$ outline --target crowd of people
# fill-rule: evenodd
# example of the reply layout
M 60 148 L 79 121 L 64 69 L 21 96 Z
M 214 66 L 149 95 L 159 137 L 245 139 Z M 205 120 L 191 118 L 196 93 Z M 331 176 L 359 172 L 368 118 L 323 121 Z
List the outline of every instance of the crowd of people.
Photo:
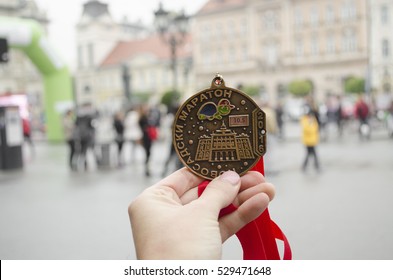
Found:
M 68 165 L 72 171 L 88 169 L 87 152 L 91 151 L 98 165 L 108 164 L 109 150 L 112 145 L 116 147 L 115 166 L 122 167 L 129 162 L 134 163 L 137 149 L 143 148 L 144 154 L 144 175 L 148 177 L 152 175 L 150 164 L 153 144 L 158 138 L 163 117 L 168 122 L 163 129 L 166 136 L 161 138 L 170 139 L 170 129 L 174 116 L 174 112 L 170 112 L 164 116 L 157 106 L 150 106 L 146 104 L 131 107 L 127 110 L 120 110 L 109 116 L 109 121 L 106 128 L 98 133 L 98 128 L 103 119 L 101 115 L 88 103 L 75 110 L 68 110 L 63 117 L 64 134 L 69 147 Z M 306 173 L 309 163 L 313 161 L 316 172 L 321 171 L 321 162 L 318 155 L 318 146 L 320 142 L 326 141 L 333 136 L 332 132 L 336 132 L 336 137 L 341 138 L 348 124 L 358 122 L 357 128 L 360 141 L 369 140 L 371 136 L 371 126 L 370 121 L 371 117 L 376 115 L 373 109 L 363 96 L 359 95 L 350 112 L 345 107 L 340 96 L 331 96 L 322 104 L 317 105 L 311 96 L 305 97 L 302 109 L 302 114 L 297 121 L 301 130 L 301 141 L 305 148 L 305 155 L 303 161 L 299 163 L 300 169 Z M 265 156 L 267 174 L 274 175 L 279 173 L 278 162 L 275 162 L 275 151 L 282 141 L 286 140 L 286 124 L 289 120 L 284 102 L 277 102 L 274 107 L 266 101 L 259 104 L 266 113 L 269 151 Z M 169 167 L 173 165 L 175 170 L 182 167 L 171 141 L 169 141 L 168 154 L 163 164 L 161 176 L 168 175 Z M 385 113 L 387 128 L 393 138 L 393 100 Z M 105 140 L 99 141 L 98 134 L 107 136 Z M 124 149 L 125 143 L 130 147 L 125 154 Z
M 125 165 L 124 145 L 127 143 L 131 145 L 131 160 L 134 160 L 137 146 L 142 147 L 145 153 L 144 170 L 146 176 L 150 176 L 150 162 L 152 143 L 157 140 L 161 119 L 161 114 L 158 109 L 147 105 L 140 105 L 131 108 L 126 111 L 120 110 L 114 113 L 110 118 L 110 125 L 105 127 L 105 119 L 108 120 L 107 116 L 102 116 L 93 108 L 91 104 L 85 104 L 75 110 L 70 109 L 64 114 L 63 123 L 64 135 L 69 147 L 68 164 L 71 170 L 75 171 L 88 169 L 88 151 L 92 155 L 98 165 L 110 164 L 110 147 L 112 143 L 116 144 L 116 166 L 121 167 Z

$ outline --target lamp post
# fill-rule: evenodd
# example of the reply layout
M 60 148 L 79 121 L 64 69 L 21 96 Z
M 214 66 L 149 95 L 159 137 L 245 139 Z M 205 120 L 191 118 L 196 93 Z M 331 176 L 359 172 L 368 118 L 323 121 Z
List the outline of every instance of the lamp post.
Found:
M 128 106 L 131 102 L 131 90 L 130 85 L 131 75 L 129 70 L 129 66 L 126 64 L 122 64 L 121 67 L 122 76 L 123 84 L 123 89 L 127 104 Z
M 185 15 L 184 10 L 179 13 L 175 13 L 164 10 L 162 3 L 160 2 L 158 10 L 154 12 L 155 18 L 155 25 L 158 32 L 162 40 L 170 47 L 171 57 L 171 68 L 173 75 L 173 96 L 172 105 L 174 105 L 176 96 L 178 90 L 177 69 L 177 51 L 178 47 L 184 43 L 186 35 L 188 31 L 188 23 L 189 17 Z

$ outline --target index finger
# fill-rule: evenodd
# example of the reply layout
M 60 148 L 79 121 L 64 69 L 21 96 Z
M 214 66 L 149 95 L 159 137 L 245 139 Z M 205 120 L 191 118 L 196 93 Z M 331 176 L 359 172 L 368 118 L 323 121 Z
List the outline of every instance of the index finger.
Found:
M 188 168 L 184 167 L 183 167 L 168 176 L 157 183 L 156 182 L 155 186 L 164 186 L 169 187 L 175 191 L 180 198 L 184 193 L 185 193 L 191 189 L 196 187 L 202 182 L 205 180 L 191 172 Z

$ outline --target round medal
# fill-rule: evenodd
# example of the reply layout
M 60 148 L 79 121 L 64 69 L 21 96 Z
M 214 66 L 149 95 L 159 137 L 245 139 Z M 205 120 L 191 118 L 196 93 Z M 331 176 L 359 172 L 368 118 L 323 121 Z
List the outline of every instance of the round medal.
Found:
M 251 169 L 265 152 L 266 148 L 266 135 L 265 114 L 249 96 L 237 89 L 226 87 L 222 76 L 216 75 L 211 84 L 210 88 L 199 92 L 188 99 L 179 109 L 176 115 L 173 126 L 173 144 L 178 155 L 183 164 L 189 168 L 192 172 L 206 179 L 213 179 L 228 170 L 232 170 L 241 175 Z

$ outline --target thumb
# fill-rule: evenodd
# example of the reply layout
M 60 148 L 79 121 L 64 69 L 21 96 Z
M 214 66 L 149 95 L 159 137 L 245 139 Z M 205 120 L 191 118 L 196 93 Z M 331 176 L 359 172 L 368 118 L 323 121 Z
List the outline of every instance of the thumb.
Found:
M 240 186 L 240 176 L 236 172 L 232 171 L 227 171 L 209 183 L 204 191 L 198 200 L 201 204 L 203 202 L 207 209 L 213 209 L 213 213 L 218 216 L 219 211 L 227 206 L 233 202 L 238 193 Z

